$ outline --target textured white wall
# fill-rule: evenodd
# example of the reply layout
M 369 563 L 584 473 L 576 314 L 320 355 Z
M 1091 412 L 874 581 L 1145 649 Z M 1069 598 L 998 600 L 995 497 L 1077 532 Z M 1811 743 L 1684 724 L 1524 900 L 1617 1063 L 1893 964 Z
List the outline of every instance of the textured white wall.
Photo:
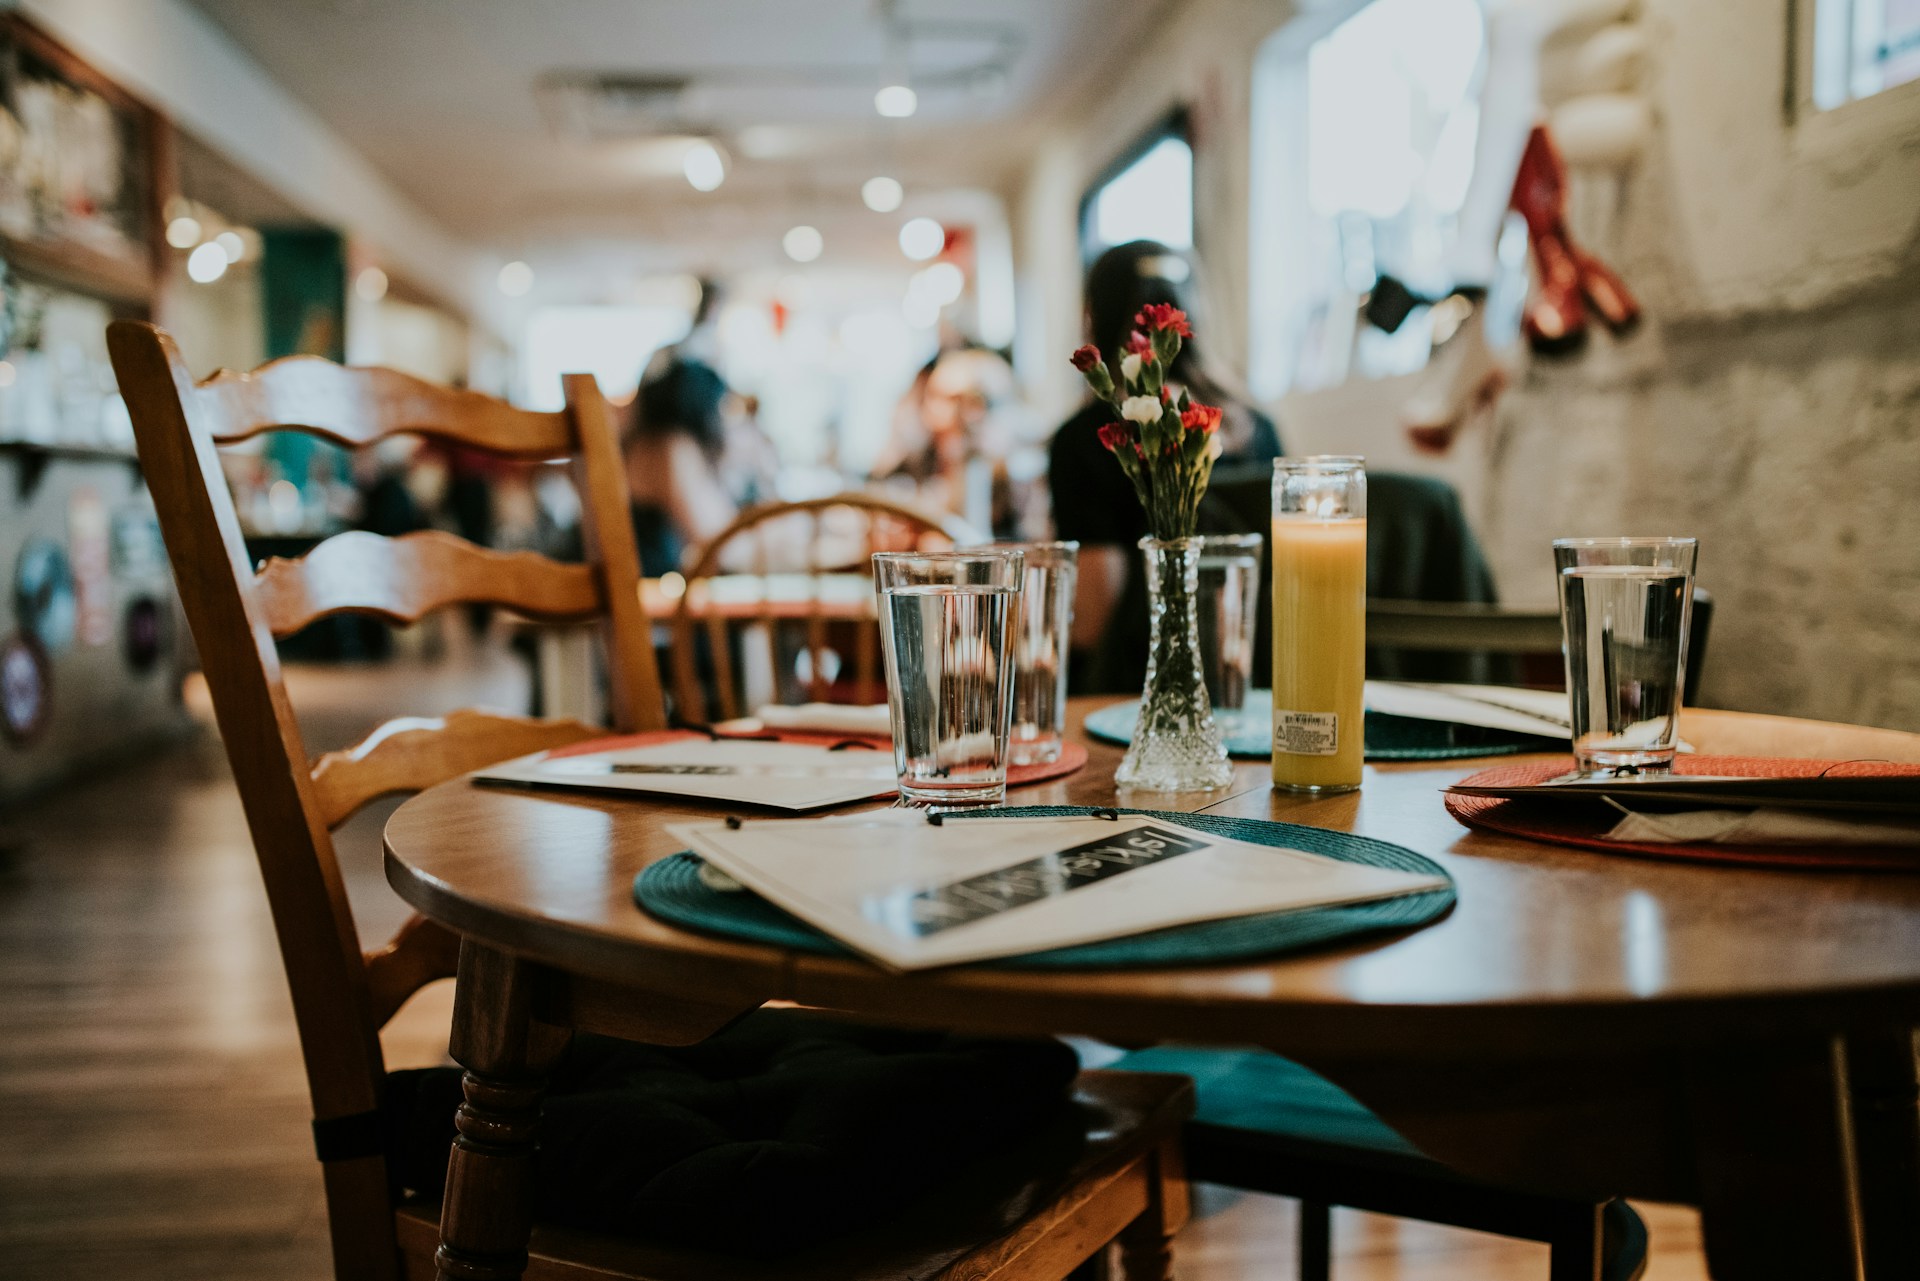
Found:
M 1551 601 L 1553 584 L 1544 542 L 1555 535 L 1610 533 L 1691 533 L 1702 539 L 1700 582 L 1718 598 L 1701 695 L 1711 705 L 1920 729 L 1920 98 L 1868 101 L 1821 119 L 1795 123 L 1784 108 L 1788 23 L 1784 2 L 1646 0 L 1646 18 L 1657 35 L 1655 150 L 1618 191 L 1584 191 L 1578 233 L 1595 240 L 1649 305 L 1645 331 L 1616 346 L 1603 338 L 1574 363 L 1534 362 L 1501 409 L 1489 456 L 1486 540 L 1509 599 Z

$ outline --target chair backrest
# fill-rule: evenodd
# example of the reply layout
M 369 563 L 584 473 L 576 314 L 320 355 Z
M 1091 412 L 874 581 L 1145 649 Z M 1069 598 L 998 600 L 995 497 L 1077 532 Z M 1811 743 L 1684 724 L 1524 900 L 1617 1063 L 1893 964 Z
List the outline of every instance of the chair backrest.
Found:
M 1528 683 L 1553 684 L 1564 681 L 1561 620 L 1557 609 L 1513 609 L 1494 605 L 1371 599 L 1367 600 L 1367 643 L 1417 652 L 1443 652 L 1511 656 L 1521 661 L 1522 678 L 1539 677 Z M 1713 595 L 1697 586 L 1693 592 L 1682 702 L 1693 706 L 1704 666 L 1714 607 Z
M 118 321 L 108 329 L 109 349 L 259 860 L 292 993 L 313 1103 L 317 1146 L 326 1170 L 338 1275 L 386 1274 L 396 1265 L 377 1117 L 384 1069 L 377 1031 L 416 988 L 451 972 L 456 940 L 418 917 L 381 953 L 362 954 L 331 839 L 332 829 L 375 797 L 423 788 L 490 763 L 601 732 L 578 722 L 542 722 L 473 712 L 389 722 L 356 746 L 310 762 L 282 681 L 275 641 L 325 617 L 355 613 L 405 623 L 456 603 L 489 603 L 538 619 L 605 621 L 614 725 L 625 732 L 663 728 L 665 719 L 612 415 L 590 375 L 568 376 L 564 412 L 527 412 L 478 393 L 438 387 L 389 369 L 349 369 L 312 356 L 278 360 L 248 374 L 219 373 L 196 384 L 170 336 L 150 324 Z M 301 558 L 252 566 L 217 450 L 271 430 L 293 430 L 359 449 L 399 434 L 416 434 L 518 460 L 573 459 L 583 514 L 585 563 L 566 565 L 528 552 L 500 553 L 436 531 L 387 538 L 356 531 L 330 537 Z
M 784 692 L 796 688 L 809 701 L 884 701 L 870 557 L 875 551 L 941 548 L 979 543 L 983 537 L 962 519 L 857 491 L 819 499 L 763 504 L 750 509 L 688 557 L 683 591 L 670 612 L 675 713 L 680 722 L 700 724 L 749 714 L 757 701 L 780 701 Z

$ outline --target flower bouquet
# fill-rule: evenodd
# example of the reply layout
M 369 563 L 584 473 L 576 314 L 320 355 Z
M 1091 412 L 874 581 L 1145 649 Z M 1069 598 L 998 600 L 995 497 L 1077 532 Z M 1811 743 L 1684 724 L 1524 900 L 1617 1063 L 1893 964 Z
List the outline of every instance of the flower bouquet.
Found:
M 1151 634 L 1146 686 L 1129 750 L 1116 775 L 1118 785 L 1156 791 L 1208 790 L 1228 783 L 1233 771 L 1213 717 L 1200 661 L 1196 607 L 1200 546 L 1196 533 L 1198 509 L 1211 477 L 1222 410 L 1196 402 L 1169 383 L 1169 372 L 1185 338 L 1193 337 L 1187 315 L 1169 304 L 1151 304 L 1135 316 L 1136 327 L 1110 367 L 1096 348 L 1082 345 L 1071 358 L 1095 396 L 1115 410 L 1118 419 L 1099 428 L 1099 437 L 1131 481 L 1147 518 L 1150 536 L 1141 541 L 1148 576 Z

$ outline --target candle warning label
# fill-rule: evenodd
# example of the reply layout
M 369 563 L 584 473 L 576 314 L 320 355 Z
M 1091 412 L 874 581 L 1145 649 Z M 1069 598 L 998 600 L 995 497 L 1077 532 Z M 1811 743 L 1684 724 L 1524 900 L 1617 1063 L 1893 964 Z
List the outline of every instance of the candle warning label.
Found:
M 1276 753 L 1311 755 L 1335 755 L 1338 751 L 1338 714 L 1284 711 L 1276 709 L 1274 717 L 1274 749 Z

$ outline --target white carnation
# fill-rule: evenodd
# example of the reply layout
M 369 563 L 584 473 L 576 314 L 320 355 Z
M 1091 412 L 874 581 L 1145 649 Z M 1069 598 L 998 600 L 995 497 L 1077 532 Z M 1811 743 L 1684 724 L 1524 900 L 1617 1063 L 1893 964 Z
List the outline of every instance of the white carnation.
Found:
M 1123 357 L 1121 364 L 1122 373 L 1127 380 L 1134 381 L 1139 378 L 1143 364 L 1141 356 L 1137 353 L 1129 353 Z
M 1144 425 L 1156 422 L 1162 417 L 1162 405 L 1158 398 L 1153 396 L 1136 396 L 1125 399 L 1120 408 L 1123 418 Z

